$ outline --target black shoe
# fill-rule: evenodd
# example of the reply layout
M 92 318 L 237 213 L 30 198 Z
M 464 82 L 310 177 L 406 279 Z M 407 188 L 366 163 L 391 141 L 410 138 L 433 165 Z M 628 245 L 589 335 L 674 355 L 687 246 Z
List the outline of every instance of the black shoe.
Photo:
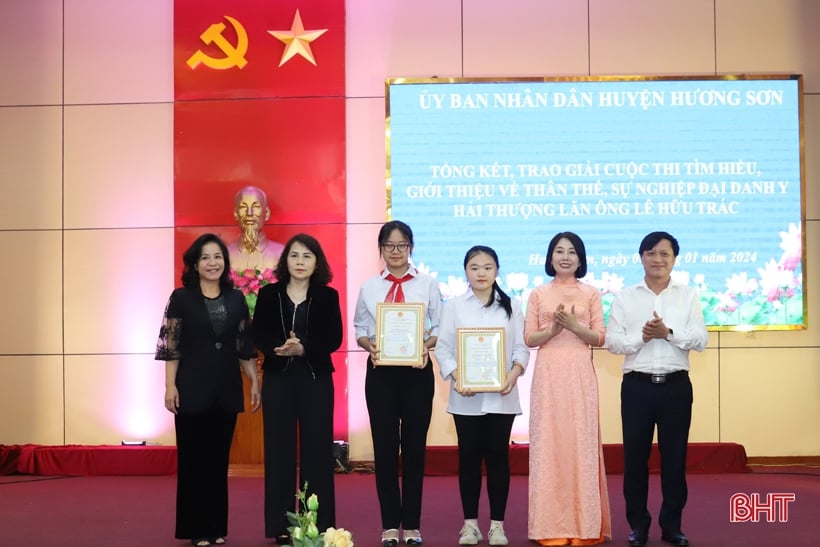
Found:
M 628 545 L 631 547 L 643 547 L 647 543 L 648 539 L 648 532 L 636 529 L 631 532 L 628 537 Z
M 689 547 L 689 541 L 687 537 L 681 532 L 669 533 L 663 532 L 661 539 L 665 542 L 671 545 L 679 547 Z

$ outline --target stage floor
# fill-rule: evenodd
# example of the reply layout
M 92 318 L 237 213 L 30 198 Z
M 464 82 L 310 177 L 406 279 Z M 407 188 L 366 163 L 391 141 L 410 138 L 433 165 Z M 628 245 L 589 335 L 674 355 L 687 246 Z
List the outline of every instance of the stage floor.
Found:
M 152 546 L 159 547 L 181 547 L 191 543 L 173 539 L 176 476 L 116 476 L 52 477 L 17 475 L 0 479 L 0 545 L 19 547 L 55 547 L 65 545 L 80 545 L 84 547 Z M 820 504 L 820 469 L 792 468 L 787 472 L 708 474 L 696 474 L 689 477 L 689 499 L 684 516 L 684 528 L 694 547 L 751 547 L 776 545 L 803 546 L 816 544 L 817 510 Z M 377 546 L 381 526 L 373 473 L 336 474 L 337 526 L 351 530 L 358 547 Z M 457 477 L 425 478 L 422 526 L 425 547 L 455 546 L 462 520 Z M 264 485 L 262 477 L 230 477 L 230 503 L 228 547 L 270 547 L 274 543 L 265 539 L 263 525 Z M 794 492 L 797 499 L 789 505 L 788 522 L 730 523 L 729 498 L 737 493 Z M 505 524 L 511 547 L 534 547 L 527 537 L 528 476 L 512 476 Z M 604 545 L 624 545 L 628 531 L 621 492 L 622 476 L 617 474 L 606 477 L 612 512 L 613 541 Z M 650 511 L 656 516 L 660 499 L 659 476 L 650 477 Z M 481 529 L 487 531 L 488 514 L 486 495 L 482 494 L 479 513 Z M 658 528 L 654 524 L 648 547 L 663 547 Z

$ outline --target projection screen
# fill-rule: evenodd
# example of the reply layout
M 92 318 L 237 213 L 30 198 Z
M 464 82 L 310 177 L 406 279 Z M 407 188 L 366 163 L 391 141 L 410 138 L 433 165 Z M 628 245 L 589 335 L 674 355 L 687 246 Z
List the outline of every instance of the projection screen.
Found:
M 388 218 L 406 221 L 415 234 L 414 265 L 437 277 L 446 299 L 467 290 L 461 257 L 474 244 L 491 245 L 500 255 L 502 288 L 525 303 L 531 289 L 550 280 L 543 271 L 548 241 L 558 231 L 575 231 L 586 243 L 589 271 L 584 280 L 602 290 L 605 316 L 616 293 L 644 276 L 637 247 L 644 234 L 660 229 L 678 238 L 681 248 L 673 276 L 699 290 L 707 325 L 712 330 L 782 330 L 806 328 L 803 292 L 804 196 L 802 147 L 802 77 L 797 75 L 756 75 L 752 76 L 412 79 L 386 80 L 387 176 Z

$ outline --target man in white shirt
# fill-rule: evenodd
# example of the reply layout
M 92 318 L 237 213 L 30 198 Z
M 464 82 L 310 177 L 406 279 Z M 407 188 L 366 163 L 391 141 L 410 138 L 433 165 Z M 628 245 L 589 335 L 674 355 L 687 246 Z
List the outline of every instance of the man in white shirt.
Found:
M 632 530 L 627 541 L 631 547 L 641 547 L 646 544 L 652 518 L 647 508 L 648 484 L 648 463 L 654 430 L 657 425 L 659 450 L 661 454 L 661 480 L 663 500 L 658 518 L 664 542 L 680 547 L 687 547 L 690 543 L 681 530 L 681 516 L 687 499 L 686 458 L 692 403 L 692 385 L 689 378 L 689 350 L 702 351 L 709 341 L 698 293 L 695 289 L 671 280 L 671 273 L 680 250 L 677 240 L 667 232 L 651 232 L 642 241 L 638 250 L 646 274 L 642 282 L 619 293 L 612 304 L 606 336 L 606 347 L 612 353 L 624 355 L 621 402 L 624 454 L 624 492 L 627 519 Z

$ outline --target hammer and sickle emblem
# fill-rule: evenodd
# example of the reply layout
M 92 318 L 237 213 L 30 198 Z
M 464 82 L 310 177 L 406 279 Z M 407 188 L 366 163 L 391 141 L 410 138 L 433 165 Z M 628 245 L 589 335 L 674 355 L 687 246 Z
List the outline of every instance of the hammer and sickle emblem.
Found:
M 226 15 L 225 19 L 232 25 L 237 35 L 237 43 L 234 47 L 222 34 L 226 27 L 224 23 L 215 23 L 209 26 L 200 36 L 201 40 L 206 44 L 215 44 L 226 56 L 219 58 L 210 57 L 200 49 L 188 59 L 187 63 L 190 68 L 194 69 L 201 63 L 213 69 L 224 70 L 237 66 L 240 70 L 248 63 L 244 57 L 248 48 L 248 38 L 244 27 L 235 19 Z

